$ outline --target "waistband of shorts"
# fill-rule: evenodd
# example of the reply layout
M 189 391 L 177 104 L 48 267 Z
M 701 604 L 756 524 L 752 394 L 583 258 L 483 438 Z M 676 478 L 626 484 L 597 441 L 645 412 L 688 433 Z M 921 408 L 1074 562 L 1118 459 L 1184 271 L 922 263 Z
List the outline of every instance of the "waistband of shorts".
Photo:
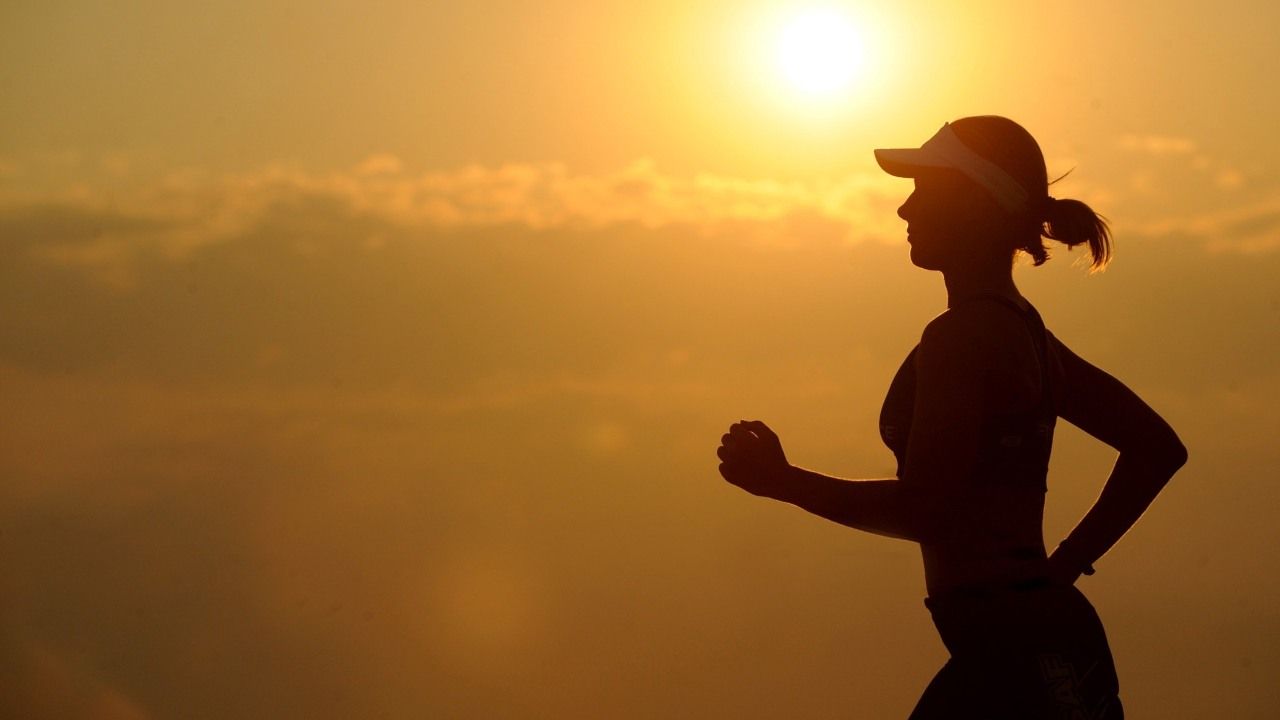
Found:
M 933 594 L 924 598 L 924 605 L 931 611 L 935 610 L 938 606 L 958 601 L 971 600 L 979 600 L 1012 592 L 1023 592 L 1047 588 L 1053 585 L 1048 577 L 1038 576 L 1010 582 L 963 586 L 949 589 L 940 593 Z

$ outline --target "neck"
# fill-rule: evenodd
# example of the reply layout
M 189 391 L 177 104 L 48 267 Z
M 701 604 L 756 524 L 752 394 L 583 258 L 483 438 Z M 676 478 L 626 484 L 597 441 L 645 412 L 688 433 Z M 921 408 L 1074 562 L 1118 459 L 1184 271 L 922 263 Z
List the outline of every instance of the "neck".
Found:
M 974 266 L 943 273 L 948 297 L 947 308 L 953 307 L 960 302 L 973 296 L 985 294 L 997 294 L 1017 299 L 1021 297 L 1013 281 L 1011 264 L 1003 264 L 999 266 Z

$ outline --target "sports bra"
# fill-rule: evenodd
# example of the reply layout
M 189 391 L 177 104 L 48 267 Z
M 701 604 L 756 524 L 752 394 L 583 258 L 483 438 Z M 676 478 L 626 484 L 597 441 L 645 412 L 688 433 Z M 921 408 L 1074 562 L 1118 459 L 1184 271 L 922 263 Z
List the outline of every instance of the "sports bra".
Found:
M 1056 418 L 1050 383 L 1046 328 L 1033 306 L 1025 309 L 1009 298 L 994 294 L 972 296 L 964 302 L 981 299 L 994 300 L 1017 312 L 1027 325 L 1037 352 L 1041 378 L 1041 397 L 1037 406 L 1026 411 L 988 415 L 983 420 L 980 433 L 978 460 L 972 477 L 977 482 L 1016 485 L 1047 490 L 1046 480 Z M 916 384 L 915 356 L 919 347 L 917 343 L 898 370 L 890 386 L 881 409 L 879 427 L 882 440 L 894 454 L 897 461 L 897 477 L 902 475 L 911 428 Z

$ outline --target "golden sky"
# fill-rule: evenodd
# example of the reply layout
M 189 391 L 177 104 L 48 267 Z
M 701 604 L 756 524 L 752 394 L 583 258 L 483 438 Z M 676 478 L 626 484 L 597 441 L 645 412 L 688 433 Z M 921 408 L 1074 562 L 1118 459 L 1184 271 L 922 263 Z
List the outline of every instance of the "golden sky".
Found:
M 1042 142 L 1057 196 L 1084 199 L 1113 221 L 1116 261 L 1092 276 L 1064 249 L 1043 268 L 1019 267 L 1015 278 L 1061 339 L 1138 390 L 1180 432 L 1192 458 L 1130 534 L 1081 583 L 1109 630 L 1125 704 L 1135 718 L 1274 718 L 1280 709 L 1280 574 L 1276 558 L 1280 312 L 1280 95 L 1273 80 L 1277 5 L 1259 2 L 908 3 L 661 2 L 257 3 L 7 2 L 0 11 L 0 403 L 0 715 L 42 718 L 904 717 L 946 655 L 928 619 L 915 547 L 849 530 L 730 488 L 715 472 L 717 438 L 736 419 L 762 418 L 780 434 L 792 462 L 843 477 L 885 477 L 894 467 L 874 425 L 890 376 L 945 299 L 940 276 L 911 267 L 896 210 L 911 185 L 876 170 L 871 148 L 919 145 L 949 119 L 992 112 L 1019 120 Z M 779 43 L 798 16 L 837 11 L 857 38 L 857 65 L 833 91 L 808 95 L 782 72 Z M 1062 423 L 1051 471 L 1045 534 L 1051 548 L 1096 497 L 1114 454 Z

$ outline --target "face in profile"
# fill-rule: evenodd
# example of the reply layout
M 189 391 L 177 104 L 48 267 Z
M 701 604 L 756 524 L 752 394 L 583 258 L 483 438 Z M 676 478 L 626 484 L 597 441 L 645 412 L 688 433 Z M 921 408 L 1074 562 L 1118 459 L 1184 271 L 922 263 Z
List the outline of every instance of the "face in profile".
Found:
M 923 269 L 943 271 L 954 268 L 970 259 L 992 243 L 998 230 L 998 220 L 1002 212 L 988 193 L 957 171 L 945 169 L 924 170 L 914 179 L 915 189 L 898 210 L 899 216 L 906 221 L 912 262 Z

